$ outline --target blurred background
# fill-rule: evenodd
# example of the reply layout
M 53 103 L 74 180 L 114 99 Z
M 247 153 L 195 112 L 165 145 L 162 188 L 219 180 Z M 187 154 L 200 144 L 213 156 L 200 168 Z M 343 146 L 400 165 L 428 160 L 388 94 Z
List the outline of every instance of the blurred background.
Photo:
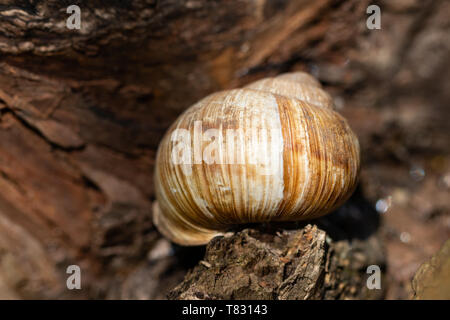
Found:
M 152 226 L 153 176 L 155 152 L 162 135 L 179 114 L 197 100 L 214 91 L 237 87 L 261 78 L 297 70 L 309 72 L 319 80 L 334 99 L 338 111 L 347 119 L 361 141 L 362 167 L 358 194 L 376 215 L 377 219 L 367 219 L 371 232 L 382 241 L 385 261 L 385 299 L 407 299 L 413 296 L 411 281 L 418 268 L 438 251 L 450 235 L 450 132 L 449 128 L 450 114 L 450 2 L 444 0 L 350 1 L 318 0 L 242 0 L 220 1 L 190 0 L 82 1 L 0 0 L 0 298 L 126 298 L 161 299 L 202 258 L 203 248 L 185 249 L 171 246 Z M 66 267 L 72 264 L 81 266 L 83 290 L 74 292 L 66 289 Z M 366 25 L 367 7 L 373 3 L 381 8 L 381 29 L 369 30 Z M 67 29 L 67 6 L 77 4 L 81 13 L 80 29 Z

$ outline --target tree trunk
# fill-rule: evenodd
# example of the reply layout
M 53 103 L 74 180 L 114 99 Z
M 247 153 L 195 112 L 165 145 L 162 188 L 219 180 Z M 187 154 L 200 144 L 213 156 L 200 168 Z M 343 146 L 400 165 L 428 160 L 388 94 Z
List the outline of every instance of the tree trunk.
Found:
M 393 41 L 392 58 L 381 61 L 372 54 L 373 44 L 367 44 L 367 38 L 378 37 L 382 46 L 386 44 L 382 35 L 368 34 L 365 24 L 368 1 L 301 0 L 170 1 L 144 0 L 128 1 L 75 1 L 81 10 L 81 30 L 71 30 L 66 27 L 66 9 L 73 1 L 48 0 L 0 1 L 0 297 L 41 298 L 67 297 L 88 298 L 118 297 L 164 298 L 170 287 L 182 280 L 186 270 L 198 262 L 180 256 L 202 257 L 203 249 L 171 249 L 151 224 L 151 204 L 154 199 L 152 178 L 156 148 L 164 132 L 177 116 L 192 103 L 213 91 L 239 86 L 259 78 L 297 69 L 308 70 L 321 80 L 335 97 L 357 96 L 354 101 L 370 105 L 386 97 L 390 89 L 382 83 L 404 68 L 401 62 L 410 48 L 408 41 L 395 41 L 406 35 L 416 35 L 423 25 L 416 23 L 442 11 L 437 9 L 445 2 L 421 2 L 427 8 L 421 12 L 414 1 L 397 7 L 386 4 L 386 23 L 403 16 L 408 22 L 399 29 Z M 325 232 L 312 226 L 306 229 L 268 236 L 271 242 L 265 248 L 262 231 L 245 231 L 209 244 L 205 259 L 170 296 L 180 298 L 200 294 L 211 297 L 333 298 L 342 297 L 368 297 L 369 293 L 358 292 L 364 281 L 363 264 L 356 266 L 356 248 L 346 241 L 327 244 Z M 247 272 L 242 265 L 228 265 L 235 253 L 248 252 L 247 262 L 262 269 L 253 269 L 236 280 L 244 282 L 242 292 L 230 290 L 221 293 L 206 284 L 217 266 Z M 362 112 L 344 112 L 361 137 L 363 147 L 374 132 L 364 133 L 370 127 Z M 66 289 L 66 267 L 72 264 L 80 265 L 82 272 L 82 291 Z M 377 224 L 373 222 L 360 225 L 371 231 L 361 240 L 364 248 L 372 243 Z M 337 256 L 351 254 L 348 263 L 356 274 L 354 279 L 342 272 L 341 265 L 346 262 Z M 375 97 L 366 94 L 371 85 L 377 88 Z M 253 249 L 268 255 L 263 259 L 251 253 Z M 276 242 L 285 243 L 292 251 L 281 249 Z M 194 280 L 200 270 L 208 271 L 201 278 Z M 162 257 L 154 258 L 155 249 L 161 250 Z M 271 266 L 266 272 L 261 263 L 267 262 Z M 229 247 L 235 250 L 228 253 L 218 250 Z M 210 260 L 216 255 L 219 261 Z
M 382 299 L 385 286 L 381 284 L 378 289 L 367 285 L 368 274 L 366 272 L 368 265 L 384 266 L 384 256 L 379 241 L 374 237 L 364 241 L 356 241 L 352 243 L 346 240 L 334 241 L 322 230 L 310 224 L 302 229 L 292 230 L 269 230 L 247 229 L 225 238 L 214 238 L 208 245 L 205 257 L 168 296 L 173 299 L 277 299 L 281 300 L 308 299 Z M 380 282 L 383 276 L 379 273 Z

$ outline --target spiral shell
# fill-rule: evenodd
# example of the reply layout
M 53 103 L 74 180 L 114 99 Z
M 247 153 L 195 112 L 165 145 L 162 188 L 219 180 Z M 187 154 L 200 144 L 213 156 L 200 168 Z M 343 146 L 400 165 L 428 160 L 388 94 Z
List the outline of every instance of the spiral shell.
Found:
M 180 245 L 196 245 L 205 244 L 213 237 L 221 234 L 234 225 L 255 222 L 280 221 L 293 221 L 316 218 L 330 212 L 347 200 L 356 186 L 360 161 L 358 140 L 343 117 L 334 111 L 332 99 L 314 78 L 305 73 L 295 72 L 256 81 L 243 88 L 218 92 L 205 97 L 185 111 L 170 128 L 162 140 L 157 153 L 155 179 L 157 203 L 153 215 L 154 223 L 162 234 Z

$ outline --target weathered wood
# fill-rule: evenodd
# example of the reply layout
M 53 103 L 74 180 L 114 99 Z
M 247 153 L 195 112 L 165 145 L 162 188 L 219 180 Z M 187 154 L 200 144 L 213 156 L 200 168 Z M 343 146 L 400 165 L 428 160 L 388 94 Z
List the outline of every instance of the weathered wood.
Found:
M 350 242 L 346 240 L 334 241 L 322 230 L 313 225 L 307 225 L 303 229 L 291 230 L 279 230 L 247 229 L 230 236 L 214 238 L 209 244 L 204 258 L 168 296 L 172 299 L 288 299 L 379 299 L 383 297 L 383 290 L 370 290 L 366 285 L 368 275 L 365 271 L 369 265 L 384 265 L 383 251 L 376 237 L 363 241 Z
M 64 24 L 68 16 L 64 9 L 74 1 L 49 0 L 0 1 L 0 289 L 0 296 L 34 298 L 75 296 L 80 298 L 113 296 L 128 297 L 136 296 L 129 287 L 116 295 L 114 280 L 119 274 L 124 283 L 139 273 L 156 276 L 161 273 L 142 263 L 160 237 L 151 224 L 151 202 L 154 198 L 152 180 L 155 152 L 161 136 L 174 119 L 193 102 L 214 91 L 239 86 L 255 79 L 296 69 L 308 70 L 322 81 L 341 105 L 344 98 L 351 101 L 352 106 L 342 111 L 360 137 L 364 155 L 383 156 L 390 148 L 373 148 L 379 145 L 373 137 L 390 127 L 379 125 L 384 116 L 365 108 L 394 97 L 399 87 L 409 96 L 413 93 L 428 98 L 428 89 L 432 83 L 435 101 L 445 101 L 449 81 L 443 81 L 448 67 L 447 50 L 434 50 L 434 44 L 444 42 L 449 33 L 445 29 L 445 1 L 404 1 L 395 5 L 382 1 L 384 32 L 368 32 L 365 26 L 367 1 L 304 0 L 300 1 L 251 1 L 247 0 L 219 1 L 159 1 L 147 0 L 125 1 L 77 1 L 82 13 L 81 30 L 68 30 Z M 83 271 L 83 291 L 69 293 L 65 287 L 65 268 L 71 264 L 79 264 Z M 426 132 L 445 131 L 447 122 L 432 121 L 433 127 Z M 437 146 L 447 146 L 446 135 L 434 140 Z M 404 154 L 395 149 L 395 156 L 405 158 Z M 413 148 L 421 139 L 410 139 Z M 153 292 L 147 292 L 147 297 L 159 297 Z M 426 34 L 435 35 L 430 42 Z M 433 59 L 424 59 L 432 52 Z
M 450 240 L 447 240 L 439 252 L 438 252 L 428 261 L 422 265 L 416 273 L 412 282 L 412 286 L 414 291 L 414 299 L 433 300 L 450 300 Z
M 246 82 L 246 74 L 263 64 L 275 64 L 291 59 L 292 52 L 324 37 L 332 11 L 327 7 L 332 1 L 255 2 L 251 1 L 141 1 L 109 3 L 107 7 L 100 1 L 78 1 L 81 11 L 81 30 L 70 30 L 64 25 L 69 15 L 64 11 L 70 3 L 56 1 L 4 1 L 0 5 L 0 94 L 1 107 L 0 154 L 0 203 L 2 223 L 0 246 L 10 261 L 7 265 L 1 264 L 0 273 L 9 274 L 7 284 L 24 297 L 50 297 L 65 294 L 65 266 L 78 263 L 84 271 L 83 284 L 88 287 L 113 274 L 124 265 L 132 264 L 148 251 L 158 236 L 151 225 L 151 212 L 153 160 L 160 137 L 175 117 L 191 103 L 212 91 Z M 22 250 L 32 246 L 39 248 L 30 252 Z M 267 72 L 256 72 L 250 77 L 258 77 Z M 322 17 L 320 23 L 312 23 L 318 16 Z M 292 35 L 301 31 L 301 36 L 294 39 Z

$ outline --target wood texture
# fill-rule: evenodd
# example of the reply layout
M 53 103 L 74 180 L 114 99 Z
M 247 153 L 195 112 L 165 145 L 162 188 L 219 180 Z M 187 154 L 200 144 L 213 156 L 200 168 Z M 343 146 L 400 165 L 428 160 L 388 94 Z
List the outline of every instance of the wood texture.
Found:
M 310 224 L 301 229 L 293 231 L 286 231 L 246 229 L 231 236 L 214 238 L 209 244 L 204 258 L 168 296 L 172 299 L 262 299 L 277 300 L 358 299 L 375 299 L 383 297 L 383 290 L 369 290 L 366 285 L 367 277 L 366 270 L 369 265 L 382 265 L 384 258 L 378 241 L 374 237 L 367 241 L 350 244 L 347 240 L 333 242 L 326 232 Z M 362 252 L 356 260 L 357 252 Z M 366 255 L 370 251 L 372 255 Z
M 255 80 L 293 70 L 306 70 L 313 73 L 341 105 L 346 105 L 343 112 L 361 140 L 363 159 L 372 177 L 378 177 L 380 170 L 374 163 L 379 158 L 409 162 L 408 150 L 432 150 L 448 148 L 448 122 L 442 115 L 448 108 L 448 51 L 441 43 L 448 43 L 448 3 L 444 1 L 379 1 L 383 11 L 383 32 L 368 31 L 365 25 L 367 1 L 302 0 L 298 1 L 267 0 L 263 1 L 236 0 L 230 1 L 163 1 L 147 0 L 125 1 L 77 1 L 82 13 L 81 30 L 70 30 L 65 27 L 65 9 L 72 1 L 48 0 L 0 0 L 0 284 L 1 296 L 28 298 L 66 297 L 137 297 L 132 284 L 140 283 L 140 275 L 147 275 L 158 284 L 163 267 L 149 258 L 161 239 L 151 223 L 151 204 L 154 197 L 153 178 L 156 149 L 165 131 L 181 112 L 194 102 L 212 92 L 242 86 Z M 409 122 L 406 131 L 403 122 L 395 130 L 387 108 L 394 108 L 393 112 L 424 104 L 432 116 L 428 122 Z M 77 263 L 83 269 L 82 290 L 69 292 L 65 286 L 66 266 Z M 166 283 L 176 283 L 188 267 L 166 250 L 174 276 Z M 389 129 L 405 140 L 402 146 L 378 143 Z M 363 180 L 373 203 L 381 193 L 372 190 L 380 183 L 364 174 Z M 373 233 L 377 223 L 370 219 L 367 224 L 360 224 L 358 232 Z M 152 298 L 165 296 L 149 288 L 138 297 Z M 349 209 L 345 228 L 351 228 L 354 211 Z M 426 138 L 432 136 L 433 146 L 427 149 Z M 336 229 L 337 220 L 327 227 Z M 374 112 L 373 106 L 380 107 L 381 112 Z

